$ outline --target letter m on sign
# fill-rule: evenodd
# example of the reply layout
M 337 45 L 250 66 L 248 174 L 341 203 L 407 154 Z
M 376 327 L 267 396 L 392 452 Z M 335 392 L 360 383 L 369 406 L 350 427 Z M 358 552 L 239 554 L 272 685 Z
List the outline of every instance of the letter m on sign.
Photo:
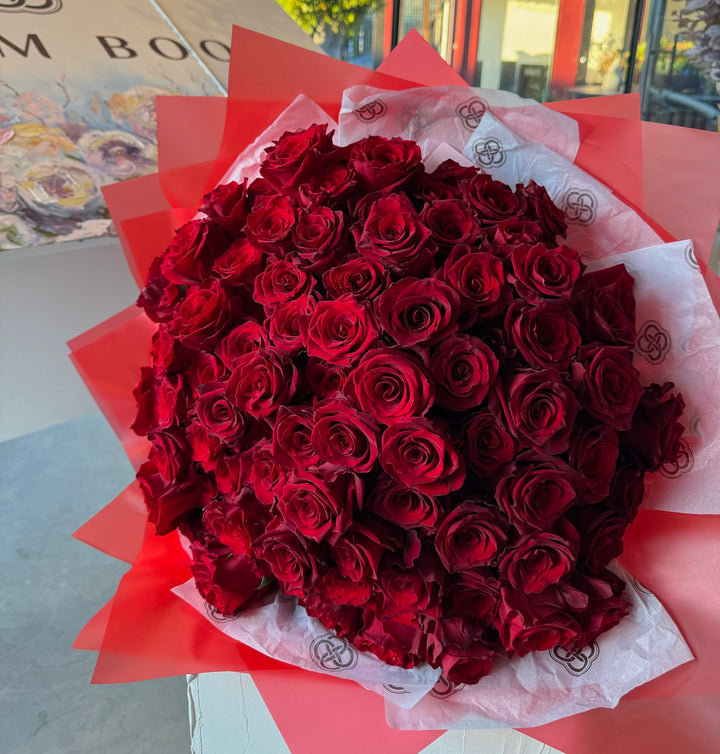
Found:
M 30 50 L 33 44 L 39 54 L 46 58 L 50 58 L 50 55 L 36 34 L 28 34 L 23 49 L 0 34 L 0 56 L 5 58 L 5 53 L 4 46 L 25 57 L 28 57 Z

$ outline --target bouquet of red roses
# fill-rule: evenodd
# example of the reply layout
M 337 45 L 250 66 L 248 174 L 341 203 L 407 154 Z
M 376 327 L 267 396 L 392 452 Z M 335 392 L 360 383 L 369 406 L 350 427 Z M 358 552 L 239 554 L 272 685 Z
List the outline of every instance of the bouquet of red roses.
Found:
M 198 216 L 181 226 L 163 254 L 152 261 L 139 302 L 153 323 L 150 366 L 142 368 L 134 430 L 151 442 L 137 476 L 168 564 L 179 560 L 168 535 L 179 528 L 191 557 L 191 582 L 173 589 L 228 634 L 274 657 L 353 678 L 387 695 L 406 694 L 390 717 L 404 727 L 463 724 L 487 717 L 510 724 L 536 724 L 591 706 L 614 703 L 628 689 L 691 658 L 660 603 L 641 588 L 626 590 L 622 570 L 612 563 L 642 499 L 645 473 L 684 466 L 690 448 L 678 420 L 685 404 L 670 382 L 674 362 L 659 369 L 663 328 L 647 315 L 657 309 L 646 275 L 663 252 L 627 254 L 624 266 L 604 257 L 661 239 L 622 202 L 564 160 L 573 150 L 556 135 L 573 131 L 541 107 L 457 91 L 418 90 L 409 95 L 358 87 L 345 93 L 338 141 L 320 109 L 300 101 L 242 153 L 219 186 L 205 195 Z M 579 708 L 567 702 L 568 678 L 559 678 L 551 666 L 581 656 L 592 665 L 601 633 L 610 664 L 577 692 Z M 534 684 L 565 697 L 529 712 L 520 701 L 509 711 L 507 689 Z M 444 685 L 472 684 L 434 717 L 425 695 L 441 674 Z M 527 139 L 538 119 L 558 123 L 542 147 Z M 679 280 L 686 248 L 678 243 L 665 254 Z M 620 656 L 626 677 L 600 701 L 595 687 L 612 688 Z M 700 353 L 713 336 L 705 331 L 688 352 Z M 649 659 L 636 649 L 649 641 L 657 651 Z M 463 136 L 447 146 L 447 125 Z M 644 283 L 637 303 L 633 277 Z

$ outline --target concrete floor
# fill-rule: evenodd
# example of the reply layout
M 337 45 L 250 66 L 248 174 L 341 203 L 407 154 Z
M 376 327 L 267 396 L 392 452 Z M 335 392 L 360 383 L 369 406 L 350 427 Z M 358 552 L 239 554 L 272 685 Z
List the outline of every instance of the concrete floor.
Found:
M 0 443 L 0 528 L 3 545 L 0 549 L 0 753 L 7 754 L 182 754 L 190 751 L 185 677 L 121 685 L 90 685 L 95 655 L 70 648 L 83 624 L 109 599 L 126 566 L 71 538 L 71 533 L 120 492 L 134 475 L 114 434 L 101 415 L 93 415 Z

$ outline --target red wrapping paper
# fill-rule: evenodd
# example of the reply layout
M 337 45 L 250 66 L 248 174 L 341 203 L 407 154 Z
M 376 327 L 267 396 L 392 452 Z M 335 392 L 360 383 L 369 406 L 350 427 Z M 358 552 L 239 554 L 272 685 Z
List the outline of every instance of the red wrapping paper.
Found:
M 169 591 L 189 577 L 188 559 L 175 534 L 158 538 L 145 523 L 144 506 L 134 483 L 76 533 L 77 538 L 132 564 L 111 601 L 88 623 L 74 646 L 100 652 L 93 682 L 120 682 L 168 675 L 221 670 L 250 671 L 290 749 L 296 754 L 378 750 L 413 754 L 426 746 L 442 732 L 392 731 L 385 723 L 382 700 L 354 684 L 293 669 L 231 641 Z M 160 174 L 107 187 L 106 193 L 132 273 L 140 286 L 150 262 L 168 243 L 175 228 L 194 215 L 201 196 L 219 180 L 237 153 L 249 143 L 302 91 L 336 118 L 343 88 L 360 82 L 395 90 L 420 85 L 457 84 L 457 75 L 416 34 L 405 39 L 376 73 L 339 62 L 235 27 L 228 98 L 168 98 L 159 102 Z M 720 603 L 714 583 L 720 568 L 720 517 L 642 511 L 627 533 L 623 565 L 657 595 L 677 622 L 697 659 L 631 692 L 615 710 L 596 710 L 523 732 L 571 754 L 617 751 L 711 752 L 720 736 L 720 720 L 715 713 L 720 695 L 719 660 Z M 706 270 L 720 203 L 713 188 L 720 166 L 717 135 L 639 122 L 636 94 L 551 104 L 578 122 L 582 144 L 575 163 L 610 186 L 618 196 L 664 227 L 663 238 L 692 237 L 716 307 L 720 302 L 720 280 Z M 152 324 L 132 308 L 70 342 L 72 359 L 136 467 L 145 458 L 146 442 L 129 431 L 136 410 L 132 394 L 141 366 L 148 363 Z M 344 712 L 341 725 L 327 720 L 326 704 L 309 702 L 314 698 Z M 311 741 L 301 734 L 311 725 L 314 733 Z M 252 60 L 253 76 L 247 76 L 247 62 Z

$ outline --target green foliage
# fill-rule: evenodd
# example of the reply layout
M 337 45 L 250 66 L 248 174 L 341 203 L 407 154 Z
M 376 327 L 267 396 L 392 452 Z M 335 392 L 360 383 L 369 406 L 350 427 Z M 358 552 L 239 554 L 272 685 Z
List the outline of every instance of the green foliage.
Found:
M 357 34 L 367 13 L 376 9 L 382 4 L 382 0 L 276 0 L 305 32 L 313 36 L 324 33 L 329 33 L 351 39 Z

